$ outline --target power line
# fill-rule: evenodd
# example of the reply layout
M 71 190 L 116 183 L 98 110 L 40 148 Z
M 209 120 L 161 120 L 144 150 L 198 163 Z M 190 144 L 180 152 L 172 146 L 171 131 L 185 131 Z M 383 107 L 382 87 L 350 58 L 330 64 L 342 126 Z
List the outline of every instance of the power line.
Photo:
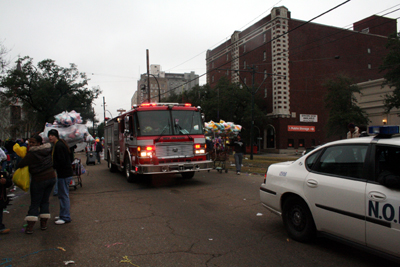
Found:
M 360 32 L 358 31 L 352 31 L 347 35 L 330 41 L 323 44 L 318 45 L 310 48 L 309 49 L 300 51 L 296 53 L 290 53 L 292 56 L 297 54 L 298 53 L 306 51 L 320 47 L 329 43 L 335 42 L 346 38 L 356 34 L 360 34 Z M 319 41 L 321 41 L 328 38 L 343 32 L 346 31 L 350 30 L 349 29 L 345 29 L 343 28 L 338 31 L 329 35 L 322 37 L 324 38 L 317 39 L 311 42 L 292 48 L 290 48 L 291 50 L 292 51 Z M 382 23 L 373 27 L 370 27 L 371 29 L 377 27 L 391 22 L 392 21 L 389 21 Z M 389 13 L 386 14 L 389 14 L 398 11 L 399 9 L 397 9 Z M 377 18 L 372 19 L 375 20 L 379 18 Z
M 290 49 L 282 52 L 276 54 L 282 56 L 283 52 L 284 53 L 290 52 L 290 56 L 297 54 L 292 52 L 291 51 L 308 45 L 315 42 L 320 41 L 337 34 L 347 30 L 349 29 L 341 29 L 339 31 L 329 35 L 325 36 L 322 38 L 306 43 L 306 44 L 295 47 L 290 47 Z M 356 34 L 360 34 L 360 32 L 356 31 L 350 31 L 352 32 L 348 35 L 341 38 L 335 39 L 329 42 L 328 43 L 335 42 L 353 35 Z M 242 56 L 246 55 L 251 52 L 252 52 L 261 47 L 262 47 L 276 39 L 277 38 L 275 38 L 251 50 L 246 53 L 241 55 Z M 306 50 L 299 51 L 298 53 L 313 49 L 321 46 L 327 44 L 327 43 L 326 43 L 311 48 Z M 308 21 L 289 31 L 286 34 L 298 28 L 311 21 Z M 395 12 L 399 10 L 400 10 L 400 9 L 396 9 L 383 15 L 384 16 Z M 392 9 L 400 5 L 400 4 L 399 4 L 380 12 L 381 13 L 388 10 Z M 389 21 L 385 22 L 375 26 L 376 27 L 383 25 L 387 23 L 390 23 L 392 21 Z M 253 65 L 261 61 L 257 61 L 252 63 Z M 224 64 L 223 65 L 227 64 L 234 60 L 233 58 L 232 60 Z M 271 63 L 264 63 L 266 64 L 262 64 L 262 65 L 273 64 Z M 333 55 L 332 57 L 325 59 L 333 59 Z M 278 38 L 284 35 L 284 34 L 281 35 L 277 37 Z M 320 59 L 314 59 L 317 60 L 322 60 Z M 209 72 L 216 70 L 214 69 Z M 370 27 L 371 29 L 375 27 Z M 377 19 L 379 18 L 375 18 L 373 19 Z M 295 61 L 290 61 L 293 62 Z M 260 65 L 259 63 L 258 66 Z
M 167 70 L 168 71 L 169 71 L 184 64 L 201 55 L 209 50 L 210 48 L 215 47 L 224 42 L 229 37 L 225 37 L 225 38 L 221 40 L 213 45 L 208 49 L 204 51 L 203 51 L 198 54 L 187 60 L 182 63 L 178 64 L 178 65 Z M 271 7 L 255 18 L 240 28 L 241 29 L 242 29 L 254 21 L 267 12 L 268 12 L 268 10 L 272 8 L 281 2 L 283 0 L 281 0 L 279 1 L 273 5 Z
M 263 46 L 266 44 L 270 43 L 276 39 L 295 30 L 305 25 L 335 9 L 345 4 L 351 0 L 348 0 L 338 5 L 331 9 L 324 12 L 310 20 L 305 22 L 298 26 L 288 31 L 265 43 L 235 58 L 233 58 L 220 66 L 218 66 L 215 68 L 206 72 L 198 77 L 199 78 L 221 67 L 226 65 L 239 58 L 250 53 Z M 337 32 L 324 37 L 319 39 L 297 47 L 291 47 L 290 50 L 291 51 L 295 49 L 298 49 L 311 43 L 315 42 L 320 41 L 349 29 L 341 29 L 341 30 Z M 355 34 L 359 34 L 360 32 L 356 32 L 352 31 L 351 34 L 348 35 L 338 39 L 332 40 L 331 42 L 339 41 L 340 40 L 348 37 Z M 394 8 L 400 5 L 400 4 L 394 6 L 384 10 L 376 14 L 382 13 L 386 11 Z M 390 12 L 388 12 L 382 15 L 383 16 L 393 13 L 399 10 L 400 10 L 400 9 L 397 9 Z M 180 86 L 171 89 L 164 93 L 162 94 L 166 94 L 180 87 Z M 391 21 L 388 21 L 374 27 L 377 27 L 390 22 Z M 181 85 L 181 86 L 186 84 L 194 80 L 194 79 L 190 81 L 188 81 L 188 82 Z M 320 45 L 309 49 L 313 49 L 323 45 Z M 327 58 L 323 58 L 321 59 L 317 59 L 315 60 L 329 59 Z M 289 51 L 286 51 L 279 54 L 281 54 Z M 290 53 L 291 56 L 294 53 Z M 375 18 L 373 19 L 377 19 L 379 18 Z M 272 63 L 268 63 L 266 64 L 270 64 Z M 358 55 L 353 55 L 356 56 Z
M 202 77 L 210 72 L 211 72 L 226 65 L 227 64 L 232 62 L 232 61 L 237 59 L 252 52 L 260 47 L 266 45 L 264 44 L 270 43 L 275 40 L 294 31 L 303 26 L 328 13 L 347 3 L 351 1 L 352 0 L 346 0 L 340 4 L 330 9 L 311 19 L 307 21 L 284 33 L 257 47 L 237 57 L 232 59 L 217 67 L 211 70 L 206 72 L 198 77 L 198 78 L 190 80 L 189 81 L 167 91 L 163 93 L 163 95 L 169 93 L 174 90 L 191 82 Z M 156 98 L 154 97 L 153 97 L 151 98 Z

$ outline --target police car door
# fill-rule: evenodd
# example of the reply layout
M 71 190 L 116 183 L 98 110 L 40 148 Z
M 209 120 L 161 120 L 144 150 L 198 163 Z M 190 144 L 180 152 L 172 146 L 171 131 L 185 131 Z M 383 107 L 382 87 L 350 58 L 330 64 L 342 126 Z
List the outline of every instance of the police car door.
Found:
M 365 198 L 366 178 L 363 178 L 363 168 L 368 148 L 368 144 L 349 145 L 335 145 L 326 148 L 312 168 L 306 179 L 304 186 L 304 192 L 310 204 L 310 208 L 316 225 L 318 230 L 323 232 L 332 234 L 365 245 Z
M 382 145 L 376 144 L 374 153 L 375 157 L 374 172 L 371 182 L 367 183 L 366 194 L 366 242 L 369 247 L 388 253 L 393 254 L 400 257 L 400 188 L 400 146 Z

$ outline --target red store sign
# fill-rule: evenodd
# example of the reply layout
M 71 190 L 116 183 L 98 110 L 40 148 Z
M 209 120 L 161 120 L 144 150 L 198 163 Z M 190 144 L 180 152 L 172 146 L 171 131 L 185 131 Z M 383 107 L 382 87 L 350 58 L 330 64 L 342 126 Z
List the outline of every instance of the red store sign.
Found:
M 292 125 L 288 125 L 288 131 L 297 132 L 315 132 L 315 126 L 300 126 Z

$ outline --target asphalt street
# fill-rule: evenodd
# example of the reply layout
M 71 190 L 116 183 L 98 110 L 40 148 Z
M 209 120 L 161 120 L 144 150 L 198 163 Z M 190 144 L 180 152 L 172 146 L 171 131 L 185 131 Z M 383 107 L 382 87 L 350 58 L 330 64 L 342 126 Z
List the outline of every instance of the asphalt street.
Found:
M 83 187 L 70 190 L 72 223 L 64 225 L 55 225 L 52 219 L 47 230 L 43 232 L 36 223 L 32 236 L 23 233 L 24 218 L 29 207 L 30 195 L 20 190 L 14 191 L 15 197 L 4 216 L 3 221 L 11 231 L 8 235 L 0 235 L 0 267 L 35 266 L 76 266 L 252 266 L 396 266 L 389 261 L 340 243 L 323 238 L 319 238 L 312 243 L 304 244 L 288 239 L 280 218 L 262 207 L 259 198 L 259 188 L 264 178 L 262 175 L 251 175 L 244 173 L 239 176 L 232 172 L 220 173 L 216 171 L 196 173 L 193 179 L 183 180 L 177 175 L 155 177 L 150 181 L 142 181 L 129 184 L 121 173 L 110 173 L 104 160 L 101 165 L 85 166 L 86 172 L 82 177 Z M 51 196 L 51 217 L 58 216 L 59 209 L 57 197 Z

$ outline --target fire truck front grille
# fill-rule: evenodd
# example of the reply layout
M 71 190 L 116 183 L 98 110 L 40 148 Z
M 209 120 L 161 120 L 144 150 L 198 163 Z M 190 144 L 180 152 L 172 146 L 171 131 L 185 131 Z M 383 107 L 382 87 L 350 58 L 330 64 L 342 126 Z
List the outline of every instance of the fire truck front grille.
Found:
M 157 158 L 161 159 L 164 158 L 174 158 L 189 157 L 193 157 L 194 155 L 193 143 L 191 142 L 186 142 L 184 143 L 166 143 L 156 144 L 156 154 Z

